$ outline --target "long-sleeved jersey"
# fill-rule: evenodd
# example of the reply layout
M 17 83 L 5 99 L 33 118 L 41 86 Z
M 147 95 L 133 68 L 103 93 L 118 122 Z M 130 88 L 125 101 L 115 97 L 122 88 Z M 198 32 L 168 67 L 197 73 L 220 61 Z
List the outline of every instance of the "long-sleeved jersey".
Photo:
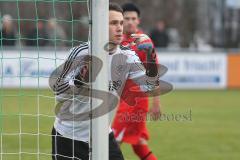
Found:
M 96 97 L 101 95 L 101 91 L 96 91 L 96 94 L 94 94 L 94 90 L 90 93 L 90 82 L 86 81 L 81 82 L 80 85 L 75 83 L 78 76 L 84 66 L 92 60 L 85 60 L 89 58 L 89 45 L 86 43 L 79 46 L 75 47 L 71 49 L 70 54 L 68 58 L 62 67 L 54 74 L 55 78 L 50 78 L 50 86 L 56 94 L 56 98 L 58 103 L 56 109 L 56 117 L 54 125 L 56 131 L 65 137 L 77 140 L 86 142 L 89 140 L 90 122 L 90 117 L 91 109 L 90 104 L 91 97 L 101 100 L 101 97 Z M 128 48 L 121 47 L 117 47 L 116 51 L 108 55 L 108 66 L 109 94 L 102 92 L 104 96 L 108 96 L 108 103 L 103 105 L 103 109 L 101 112 L 101 108 L 97 106 L 93 106 L 94 109 L 98 114 L 102 112 L 102 115 L 105 114 L 106 108 L 107 108 L 109 112 L 117 106 L 117 102 L 121 94 L 127 79 L 131 79 L 135 82 L 140 85 L 142 90 L 148 92 L 159 86 L 155 82 L 157 77 L 147 77 L 145 74 L 146 72 L 144 67 L 136 53 Z M 101 63 L 106 63 L 99 60 L 95 60 L 94 62 L 99 64 L 93 66 L 101 66 Z M 102 67 L 96 67 L 91 69 L 97 73 Z M 94 57 L 91 58 L 94 60 Z M 95 108 L 99 108 L 99 110 Z

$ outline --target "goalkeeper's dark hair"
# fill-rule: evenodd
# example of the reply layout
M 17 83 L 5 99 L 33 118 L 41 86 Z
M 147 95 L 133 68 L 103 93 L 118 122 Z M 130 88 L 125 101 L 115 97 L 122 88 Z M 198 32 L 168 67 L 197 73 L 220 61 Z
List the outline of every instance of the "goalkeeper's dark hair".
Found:
M 121 6 L 116 3 L 109 3 L 109 11 L 112 11 L 110 10 L 115 11 L 122 13 L 123 15 L 123 11 L 121 7 Z
M 132 12 L 132 11 L 137 13 L 138 17 L 140 17 L 140 9 L 133 3 L 126 3 L 122 5 L 123 13 L 125 12 L 129 12 L 127 11 L 131 12 Z

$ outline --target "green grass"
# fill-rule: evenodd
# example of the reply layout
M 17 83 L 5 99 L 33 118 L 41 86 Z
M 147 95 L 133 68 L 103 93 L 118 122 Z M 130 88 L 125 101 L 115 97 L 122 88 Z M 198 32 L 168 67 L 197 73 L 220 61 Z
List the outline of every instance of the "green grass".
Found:
M 233 90 L 227 91 L 175 91 L 161 97 L 163 112 L 171 118 L 171 115 L 188 115 L 191 109 L 191 120 L 171 120 L 162 119 L 156 122 L 147 122 L 151 138 L 150 137 L 149 145 L 158 158 L 162 160 L 201 160 L 205 159 L 210 160 L 240 160 L 240 104 L 240 91 Z M 51 92 L 44 90 L 37 91 L 31 90 L 2 90 L 0 93 L 0 104 L 2 114 L 1 119 L 1 133 L 2 135 L 0 152 L 3 151 L 2 160 L 17 160 L 21 158 L 21 160 L 34 160 L 38 158 L 41 160 L 50 160 L 51 156 L 46 154 L 51 154 L 51 139 L 50 134 L 53 122 L 54 102 Z M 135 160 L 139 159 L 133 153 L 129 145 L 123 144 L 122 148 L 126 160 Z M 28 152 L 33 153 L 46 153 L 40 154 L 29 155 Z M 27 114 L 20 117 L 18 113 Z M 28 134 L 23 134 L 19 135 L 20 131 Z M 16 153 L 8 155 L 3 153 Z M 36 116 L 38 112 L 42 115 Z M 35 134 L 41 133 L 39 137 Z M 35 96 L 37 95 L 45 95 L 43 96 Z M 20 151 L 23 154 L 18 154 Z

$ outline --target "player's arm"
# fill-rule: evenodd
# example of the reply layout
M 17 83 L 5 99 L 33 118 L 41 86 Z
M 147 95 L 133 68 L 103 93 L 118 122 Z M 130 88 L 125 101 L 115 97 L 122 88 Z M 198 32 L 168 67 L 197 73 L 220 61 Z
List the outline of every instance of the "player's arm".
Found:
M 130 36 L 135 39 L 134 43 L 137 47 L 137 49 L 145 53 L 146 55 L 146 66 L 145 64 L 146 71 L 146 75 L 150 77 L 153 77 L 157 76 L 158 72 L 157 58 L 155 48 L 154 50 L 154 46 L 150 38 L 145 34 L 133 34 Z
M 77 57 L 77 53 L 78 54 L 82 51 L 87 49 L 87 46 L 80 46 L 72 49 L 68 58 L 59 72 L 60 73 L 55 82 L 52 88 L 53 88 L 54 91 L 58 101 L 63 101 L 70 98 L 75 94 L 78 94 L 81 89 L 85 84 L 86 87 L 88 80 L 88 69 L 86 64 L 82 60 L 83 64 Z
M 133 34 L 132 37 L 135 38 L 136 38 L 135 43 L 138 49 L 146 54 L 146 58 L 147 62 L 146 61 L 145 67 L 147 71 L 147 76 L 151 76 L 149 77 L 156 76 L 158 73 L 158 62 L 156 52 L 152 41 L 147 35 L 143 34 Z M 153 120 L 156 120 L 160 118 L 161 114 L 161 105 L 160 101 L 159 96 L 155 96 L 151 98 L 150 97 L 151 101 L 150 109 L 149 111 Z
M 159 78 L 158 73 L 157 71 L 156 76 L 150 75 L 150 77 L 145 68 L 137 55 L 138 54 L 132 54 L 132 56 L 128 59 L 128 63 L 130 63 L 130 70 L 128 75 L 129 79 L 132 79 L 135 83 L 139 85 L 142 90 L 143 91 L 147 93 L 150 91 L 154 90 L 159 87 Z
M 154 120 L 158 120 L 160 117 L 162 113 L 161 103 L 160 100 L 159 96 L 154 96 L 156 97 L 151 97 L 150 100 L 151 104 L 150 105 L 149 113 L 150 113 L 152 119 Z

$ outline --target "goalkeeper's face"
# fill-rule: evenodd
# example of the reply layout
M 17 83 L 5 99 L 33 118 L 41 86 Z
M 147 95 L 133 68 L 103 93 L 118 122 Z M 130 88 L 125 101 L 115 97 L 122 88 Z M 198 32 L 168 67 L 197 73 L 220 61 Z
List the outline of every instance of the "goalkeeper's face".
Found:
M 110 10 L 109 13 L 109 41 L 114 43 L 118 45 L 121 44 L 122 40 L 123 32 L 123 16 L 121 12 L 113 11 Z

